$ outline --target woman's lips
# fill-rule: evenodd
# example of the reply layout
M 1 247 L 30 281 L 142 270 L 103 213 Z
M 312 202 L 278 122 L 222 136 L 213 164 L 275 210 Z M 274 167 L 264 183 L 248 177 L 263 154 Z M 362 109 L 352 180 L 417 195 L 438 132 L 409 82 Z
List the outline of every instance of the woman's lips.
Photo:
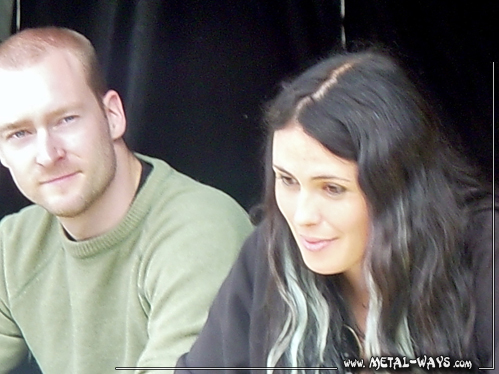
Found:
M 317 252 L 322 250 L 334 241 L 336 239 L 326 239 L 316 238 L 310 237 L 300 236 L 300 240 L 302 245 L 305 249 L 313 252 Z

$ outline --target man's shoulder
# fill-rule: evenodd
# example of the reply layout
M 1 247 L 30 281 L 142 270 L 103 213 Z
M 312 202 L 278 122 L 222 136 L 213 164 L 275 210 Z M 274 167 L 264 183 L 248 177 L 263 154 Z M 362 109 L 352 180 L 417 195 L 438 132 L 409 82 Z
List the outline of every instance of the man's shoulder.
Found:
M 210 248 L 217 248 L 221 256 L 223 252 L 238 252 L 243 241 L 253 229 L 247 213 L 232 197 L 222 191 L 199 182 L 169 166 L 166 162 L 148 157 L 144 160 L 154 167 L 136 198 L 135 204 L 147 210 L 146 218 L 142 225 L 141 239 L 152 243 L 159 243 L 168 255 L 174 257 L 173 252 L 188 256 L 190 251 L 199 252 L 200 242 L 206 253 L 214 252 Z M 225 251 L 220 251 L 220 246 L 227 247 Z M 144 247 L 152 249 L 154 247 L 147 245 Z M 156 238 L 151 242 L 150 237 Z
M 140 193 L 154 198 L 153 210 L 162 210 L 166 209 L 175 211 L 177 216 L 183 214 L 191 214 L 195 213 L 199 216 L 204 214 L 211 215 L 215 214 L 220 215 L 231 215 L 246 216 L 244 209 L 230 196 L 221 190 L 198 181 L 187 175 L 175 169 L 162 160 L 150 157 L 139 155 L 141 159 L 151 164 L 153 168 L 149 177 Z
M 58 236 L 59 227 L 57 218 L 38 205 L 30 205 L 17 212 L 4 217 L 0 222 L 0 250 L 7 252 L 3 254 L 10 254 L 15 257 L 19 257 L 28 256 L 29 252 L 38 252 L 41 247 L 52 241 L 54 237 Z
M 4 217 L 0 221 L 0 231 L 2 232 L 6 230 L 12 234 L 12 230 L 16 230 L 27 231 L 32 232 L 35 226 L 37 226 L 41 223 L 47 221 L 51 221 L 56 218 L 44 209 L 37 205 L 33 204 L 25 207 L 15 213 L 10 214 Z
M 0 222 L 0 261 L 2 264 L 0 269 L 13 288 L 20 287 L 53 255 L 54 251 L 58 248 L 56 244 L 59 237 L 59 229 L 57 218 L 50 214 L 44 209 L 34 204 L 24 208 L 18 212 L 4 217 Z

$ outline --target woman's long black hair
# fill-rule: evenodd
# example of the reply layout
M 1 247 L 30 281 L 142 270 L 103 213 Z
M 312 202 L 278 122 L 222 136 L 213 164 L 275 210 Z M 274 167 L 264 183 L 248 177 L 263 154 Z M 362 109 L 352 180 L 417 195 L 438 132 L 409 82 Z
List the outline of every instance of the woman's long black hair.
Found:
M 335 55 L 319 63 L 285 86 L 268 108 L 266 118 L 268 129 L 264 210 L 266 231 L 273 284 L 281 296 L 270 300 L 272 310 L 279 311 L 271 325 L 268 366 L 321 367 L 337 367 L 340 372 L 344 370 L 343 359 L 357 355 L 372 356 L 447 356 L 475 360 L 474 336 L 475 306 L 471 290 L 472 275 L 464 249 L 464 233 L 468 218 L 467 203 L 484 192 L 473 170 L 442 136 L 439 118 L 396 60 L 384 53 L 372 51 Z M 365 258 L 365 275 L 371 290 L 365 338 L 358 349 L 352 349 L 352 334 L 356 338 L 355 324 L 342 293 L 342 274 L 326 276 L 316 274 L 306 268 L 290 231 L 277 206 L 274 193 L 275 178 L 271 167 L 272 137 L 275 131 L 297 122 L 306 132 L 339 157 L 356 162 L 358 166 L 358 181 L 367 201 L 371 222 L 370 238 Z

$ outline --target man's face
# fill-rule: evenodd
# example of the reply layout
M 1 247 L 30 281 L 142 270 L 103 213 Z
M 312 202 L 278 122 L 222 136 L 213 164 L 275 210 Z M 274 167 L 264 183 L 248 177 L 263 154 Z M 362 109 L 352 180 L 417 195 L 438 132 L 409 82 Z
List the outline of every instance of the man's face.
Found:
M 84 72 L 77 58 L 65 51 L 53 50 L 37 64 L 17 70 L 5 70 L 0 68 L 0 160 L 9 170 L 20 191 L 31 201 L 45 208 L 56 216 L 74 218 L 85 212 L 101 198 L 115 175 L 116 161 L 112 133 L 106 113 L 106 104 L 102 105 L 88 86 Z

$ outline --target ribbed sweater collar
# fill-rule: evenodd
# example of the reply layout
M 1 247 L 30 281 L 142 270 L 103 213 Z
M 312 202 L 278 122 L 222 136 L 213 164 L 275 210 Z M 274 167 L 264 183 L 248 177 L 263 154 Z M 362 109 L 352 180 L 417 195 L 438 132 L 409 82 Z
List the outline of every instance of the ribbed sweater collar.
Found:
M 140 224 L 145 218 L 154 203 L 154 200 L 157 195 L 156 189 L 163 184 L 161 183 L 172 171 L 171 167 L 163 161 L 139 154 L 134 154 L 140 159 L 152 165 L 152 170 L 141 189 L 135 197 L 126 215 L 119 224 L 109 231 L 101 235 L 87 240 L 79 241 L 72 241 L 66 235 L 62 226 L 60 226 L 60 234 L 64 249 L 72 256 L 76 258 L 88 258 L 107 251 L 115 249 L 131 235 L 135 233 Z

